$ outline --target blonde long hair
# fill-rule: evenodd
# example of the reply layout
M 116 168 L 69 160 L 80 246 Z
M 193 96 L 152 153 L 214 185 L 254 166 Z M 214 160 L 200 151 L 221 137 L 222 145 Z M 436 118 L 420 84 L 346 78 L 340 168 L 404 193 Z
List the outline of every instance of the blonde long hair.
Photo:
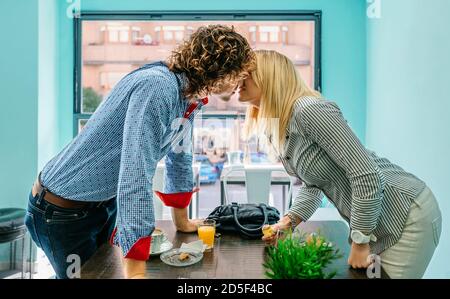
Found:
M 261 98 L 260 107 L 250 106 L 247 108 L 246 117 L 244 128 L 244 137 L 249 138 L 255 133 L 259 136 L 266 135 L 269 139 L 277 151 L 280 152 L 285 142 L 286 130 L 290 119 L 294 104 L 299 97 L 306 96 L 321 97 L 320 93 L 312 89 L 304 82 L 292 61 L 284 55 L 276 51 L 270 50 L 255 50 L 256 58 L 256 70 L 251 73 L 252 78 L 257 86 L 261 91 Z

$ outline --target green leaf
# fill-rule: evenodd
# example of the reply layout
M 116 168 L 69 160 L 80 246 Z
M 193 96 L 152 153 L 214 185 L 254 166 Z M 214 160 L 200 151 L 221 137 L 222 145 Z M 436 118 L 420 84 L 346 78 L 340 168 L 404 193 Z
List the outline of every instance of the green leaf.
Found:
M 263 266 L 266 270 L 265 274 L 267 278 L 278 279 L 282 278 L 293 279 L 318 279 L 323 278 L 327 279 L 335 276 L 337 272 L 325 273 L 325 268 L 335 260 L 342 257 L 339 250 L 332 246 L 328 246 L 327 240 L 321 235 L 316 235 L 311 238 L 311 242 L 306 242 L 307 236 L 304 232 L 299 235 L 293 235 L 291 233 L 283 240 L 279 240 L 276 245 L 267 249 L 267 258 Z

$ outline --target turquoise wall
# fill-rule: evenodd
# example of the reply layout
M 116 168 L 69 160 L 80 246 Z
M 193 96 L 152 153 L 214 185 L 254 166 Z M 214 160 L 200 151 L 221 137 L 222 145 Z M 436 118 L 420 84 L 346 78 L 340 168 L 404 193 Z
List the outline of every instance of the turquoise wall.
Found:
M 0 207 L 25 206 L 31 185 L 35 178 L 38 171 L 58 150 L 57 99 L 58 84 L 57 71 L 57 54 L 56 31 L 57 25 L 56 0 L 27 0 L 19 1 L 1 0 L 0 5 L 0 15 L 2 40 L 6 41 L 0 49 L 0 98 L 2 105 L 0 112 L 0 187 L 2 191 L 0 198 Z
M 57 0 L 39 0 L 39 10 L 38 8 L 39 22 L 38 57 L 38 87 L 39 85 L 38 102 L 38 169 L 42 169 L 46 162 L 52 158 L 57 153 L 59 128 L 57 121 L 59 103 L 58 98 L 58 85 L 59 80 L 58 76 L 57 41 L 58 26 L 57 5 Z
M 29 191 L 37 170 L 38 136 L 37 138 L 38 110 L 38 5 L 36 0 L 19 1 L 15 0 L 1 0 L 0 5 L 0 33 L 2 40 L 0 51 L 0 100 L 1 104 L 0 119 L 0 208 L 9 207 L 25 207 Z
M 97 10 L 101 11 L 114 10 L 253 10 L 286 10 L 319 9 L 323 11 L 322 50 L 323 93 L 327 97 L 338 102 L 356 133 L 364 141 L 365 135 L 366 106 L 365 102 L 366 90 L 366 78 L 365 55 L 366 49 L 365 22 L 365 1 L 359 0 L 283 0 L 277 1 L 239 0 L 219 1 L 213 2 L 204 0 L 194 1 L 183 1 L 179 0 L 165 1 L 158 1 L 136 0 L 132 1 L 112 0 L 81 0 L 81 10 Z M 59 64 L 59 106 L 58 111 L 59 147 L 63 146 L 72 139 L 73 99 L 73 29 L 72 20 L 66 17 L 66 10 L 71 5 L 61 1 L 59 5 L 59 27 L 58 42 L 59 50 L 58 54 Z
M 31 185 L 37 171 L 38 138 L 37 133 L 38 115 L 37 111 L 38 95 L 38 31 L 37 0 L 18 1 L 14 0 L 1 0 L 0 5 L 0 34 L 2 38 L 2 43 L 0 49 L 0 100 L 1 105 L 0 116 L 0 208 L 11 207 L 25 208 Z M 7 269 L 9 258 L 9 244 L 0 244 L 0 269 Z
M 423 1 L 419 0 L 391 0 L 382 2 L 382 14 L 380 19 L 368 20 L 367 34 L 368 48 L 367 59 L 368 76 L 367 97 L 367 145 L 381 154 L 388 157 L 427 182 L 439 201 L 443 216 L 443 231 L 440 244 L 425 277 L 450 278 L 450 202 L 446 187 L 450 181 L 450 116 L 450 96 L 448 92 L 450 73 L 450 1 L 446 0 Z

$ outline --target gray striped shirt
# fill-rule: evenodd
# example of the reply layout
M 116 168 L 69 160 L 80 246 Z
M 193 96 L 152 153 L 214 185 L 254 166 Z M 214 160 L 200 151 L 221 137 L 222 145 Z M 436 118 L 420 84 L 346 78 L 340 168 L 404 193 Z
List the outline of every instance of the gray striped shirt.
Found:
M 299 217 L 304 221 L 308 220 L 318 208 L 324 194 L 333 203 L 342 216 L 349 224 L 351 229 L 360 231 L 368 235 L 374 235 L 377 240 L 370 243 L 372 252 L 378 254 L 395 244 L 400 237 L 407 218 L 412 200 L 416 198 L 425 187 L 425 183 L 413 175 L 405 171 L 385 158 L 378 157 L 375 153 L 366 149 L 359 140 L 347 123 L 338 107 L 335 103 L 321 99 L 309 97 L 302 97 L 296 101 L 287 130 L 286 141 L 280 158 L 288 173 L 301 179 L 303 183 L 289 212 Z

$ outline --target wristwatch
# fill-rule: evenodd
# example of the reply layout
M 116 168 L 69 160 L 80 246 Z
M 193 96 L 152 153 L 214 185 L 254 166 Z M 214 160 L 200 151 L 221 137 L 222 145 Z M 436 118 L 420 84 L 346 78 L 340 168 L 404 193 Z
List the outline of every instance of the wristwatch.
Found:
M 361 231 L 357 230 L 352 230 L 350 236 L 353 242 L 357 244 L 366 244 L 370 242 L 372 238 L 371 237 L 364 234 Z
M 291 213 L 289 213 L 285 216 L 288 216 L 291 222 L 291 227 L 293 231 L 297 226 L 299 224 L 298 217 L 297 217 Z

